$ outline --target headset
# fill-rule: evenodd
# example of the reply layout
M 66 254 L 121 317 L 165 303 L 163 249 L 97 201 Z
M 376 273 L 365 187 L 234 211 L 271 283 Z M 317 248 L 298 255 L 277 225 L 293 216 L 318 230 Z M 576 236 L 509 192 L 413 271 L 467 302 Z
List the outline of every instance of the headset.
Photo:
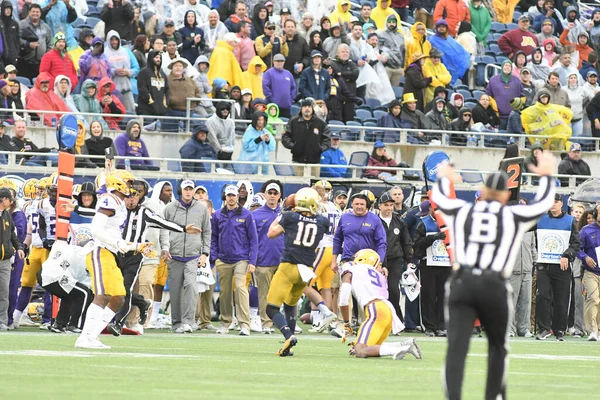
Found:
M 372 205 L 372 203 L 368 196 L 362 193 L 359 192 L 352 195 L 350 201 L 350 205 L 351 205 L 354 199 L 359 198 L 357 199 L 362 199 L 366 201 L 367 210 L 370 210 Z

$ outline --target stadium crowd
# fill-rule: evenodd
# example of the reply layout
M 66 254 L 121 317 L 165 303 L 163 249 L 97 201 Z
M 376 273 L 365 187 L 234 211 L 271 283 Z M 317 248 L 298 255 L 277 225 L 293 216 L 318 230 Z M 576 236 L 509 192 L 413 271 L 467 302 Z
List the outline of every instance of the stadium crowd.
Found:
M 29 322 L 28 305 L 41 270 L 41 287 L 63 300 L 56 321 L 51 325 L 50 296 L 46 294 L 42 328 L 58 333 L 81 332 L 89 310 L 95 325 L 119 336 L 125 328 L 137 331 L 170 326 L 176 334 L 205 329 L 225 334 L 238 328 L 241 335 L 274 332 L 266 308 L 266 296 L 283 251 L 283 238 L 269 239 L 268 228 L 286 206 L 283 185 L 278 179 L 265 182 L 256 194 L 249 180 L 223 187 L 221 207 L 212 206 L 207 189 L 191 180 L 157 183 L 152 190 L 144 180 L 135 178 L 128 169 L 157 169 L 149 160 L 135 159 L 149 155 L 142 137 L 144 131 L 181 130 L 183 125 L 161 117 L 184 117 L 190 97 L 194 129 L 180 150 L 181 158 L 233 160 L 236 134 L 242 136 L 241 161 L 267 162 L 275 148 L 276 123 L 286 123 L 281 145 L 290 150 L 293 163 L 325 165 L 315 176 L 342 177 L 346 171 L 325 166 L 346 164 L 339 131 L 331 131 L 329 124 L 363 121 L 362 109 L 375 116 L 374 127 L 394 128 L 375 140 L 365 176 L 386 179 L 394 172 L 377 168 L 401 165 L 388 155 L 385 144 L 399 141 L 401 129 L 413 128 L 409 143 L 441 144 L 442 133 L 419 132 L 438 129 L 449 132 L 448 141 L 456 146 L 471 146 L 471 132 L 547 133 L 552 138 L 531 144 L 533 164 L 536 153 L 545 149 L 567 151 L 558 171 L 567 175 L 592 175 L 581 154 L 588 142 L 571 143 L 568 138 L 600 136 L 600 102 L 597 70 L 600 9 L 587 16 L 557 0 L 519 1 L 520 13 L 513 27 L 516 1 L 363 1 L 358 9 L 345 0 L 327 6 L 327 2 L 237 1 L 132 2 L 121 0 L 98 3 L 90 12 L 92 2 L 52 0 L 44 3 L 1 4 L 2 60 L 5 78 L 0 82 L 5 124 L 14 125 L 13 139 L 0 131 L 1 150 L 51 153 L 26 139 L 27 128 L 37 119 L 46 126 L 55 126 L 59 112 L 104 113 L 110 117 L 84 116 L 79 122 L 80 136 L 74 151 L 86 155 L 104 155 L 107 148 L 132 160 L 116 165 L 125 171 L 106 173 L 76 188 L 71 212 L 72 242 L 82 248 L 93 238 L 90 229 L 100 193 L 126 192 L 127 224 L 112 247 L 126 287 L 119 305 L 89 289 L 95 274 L 82 267 L 66 276 L 59 266 L 47 262 L 55 242 L 57 176 L 28 181 L 20 188 L 7 178 L 0 181 L 3 250 L 0 265 L 0 331 L 14 329 Z M 350 335 L 363 315 L 355 305 L 353 319 L 335 322 L 340 284 L 335 266 L 365 247 L 377 251 L 387 271 L 390 300 L 408 330 L 421 331 L 428 336 L 445 336 L 443 313 L 444 283 L 450 272 L 450 262 L 425 190 L 415 204 L 405 204 L 402 188 L 395 187 L 377 198 L 369 191 L 352 194 L 321 181 L 314 185 L 332 227 L 320 245 L 314 279 L 300 308 L 303 320 L 312 324 L 311 331 Z M 599 213 L 575 204 L 566 215 L 561 196 L 524 243 L 511 281 L 517 311 L 511 334 L 532 337 L 532 313 L 535 309 L 537 338 L 544 341 L 552 332 L 560 341 L 567 334 L 598 340 L 599 279 L 594 231 L 600 226 Z M 505 56 L 494 75 L 476 101 L 462 93 L 475 94 L 476 58 L 486 56 L 494 44 Z M 548 230 L 568 244 L 559 254 L 546 254 Z M 170 293 L 170 319 L 159 315 L 167 279 Z M 43 165 L 54 158 L 22 155 L 20 161 L 27 165 Z M 77 166 L 103 168 L 103 161 L 83 158 Z M 183 163 L 185 172 L 206 172 L 200 163 Z M 248 167 L 247 173 L 268 172 L 264 165 Z M 106 130 L 124 131 L 113 140 L 103 135 Z M 27 201 L 20 209 L 15 196 L 22 191 Z M 219 286 L 219 304 L 212 303 L 217 278 Z M 508 144 L 507 154 L 518 155 L 518 146 Z M 492 28 L 495 23 L 503 26 L 497 40 Z M 44 115 L 28 115 L 25 110 L 45 110 Z M 187 216 L 191 211 L 198 220 L 189 226 Z M 368 233 L 360 229 L 368 218 Z M 135 115 L 150 116 L 141 123 Z M 411 28 L 400 24 L 413 19 Z
M 118 155 L 136 157 L 149 155 L 140 134 L 144 131 L 185 131 L 185 125 L 179 120 L 160 117 L 185 117 L 188 107 L 192 115 L 191 138 L 180 150 L 182 158 L 213 158 L 225 160 L 269 161 L 274 150 L 277 123 L 286 124 L 283 145 L 291 149 L 293 161 L 319 163 L 321 153 L 331 148 L 330 133 L 317 119 L 355 131 L 357 126 L 389 128 L 365 140 L 398 143 L 402 129 L 415 129 L 408 134 L 408 143 L 441 144 L 447 130 L 446 142 L 458 146 L 477 146 L 477 132 L 506 132 L 518 135 L 549 135 L 541 142 L 544 148 L 568 151 L 570 137 L 598 137 L 600 130 L 600 102 L 598 81 L 599 9 L 584 13 L 562 1 L 382 1 L 351 4 L 348 0 L 326 1 L 217 1 L 133 2 L 118 0 L 93 2 L 53 0 L 49 2 L 2 3 L 0 30 L 3 49 L 0 66 L 0 101 L 10 112 L 2 113 L 5 126 L 24 119 L 29 124 L 55 125 L 61 116 L 53 112 L 105 113 L 106 117 L 83 115 L 87 142 L 79 151 L 102 156 L 104 146 L 112 145 L 101 133 L 106 130 L 127 131 L 116 150 Z M 284 139 L 303 135 L 298 131 L 304 120 L 319 126 L 319 143 Z M 486 136 L 481 144 L 504 147 L 515 138 Z M 474 78 L 490 63 L 496 73 L 486 82 Z M 131 132 L 128 122 L 144 115 L 138 133 Z M 235 134 L 243 136 L 241 154 L 234 154 Z M 154 168 L 149 162 L 133 161 L 133 168 Z M 594 146 L 589 140 L 578 139 L 585 150 Z M 25 110 L 44 110 L 43 118 Z M 344 141 L 357 138 L 342 131 Z M 310 104 L 312 113 L 300 111 Z M 188 165 L 198 173 L 200 166 Z M 255 166 L 248 173 L 259 172 Z

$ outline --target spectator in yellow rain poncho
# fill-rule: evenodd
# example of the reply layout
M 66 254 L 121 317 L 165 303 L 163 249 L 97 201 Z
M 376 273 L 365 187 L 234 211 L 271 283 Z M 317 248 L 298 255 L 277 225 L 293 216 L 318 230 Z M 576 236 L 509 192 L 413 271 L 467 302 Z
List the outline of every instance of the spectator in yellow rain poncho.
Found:
M 536 103 L 522 112 L 521 118 L 524 131 L 528 135 L 539 135 L 550 136 L 547 138 L 538 138 L 530 137 L 529 139 L 532 144 L 537 141 L 541 142 L 544 149 L 557 150 L 565 150 L 568 140 L 572 136 L 572 131 L 570 123 L 573 115 L 572 111 L 566 107 L 553 104 L 550 104 L 550 93 L 544 88 L 538 92 Z

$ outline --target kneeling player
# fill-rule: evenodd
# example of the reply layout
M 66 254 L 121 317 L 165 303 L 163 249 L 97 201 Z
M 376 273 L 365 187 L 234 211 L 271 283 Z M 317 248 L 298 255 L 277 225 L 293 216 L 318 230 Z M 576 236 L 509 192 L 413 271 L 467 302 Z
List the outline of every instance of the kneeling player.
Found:
M 279 329 L 286 339 L 283 346 L 276 354 L 283 357 L 292 355 L 291 348 L 297 344 L 297 340 L 293 335 L 296 323 L 296 306 L 307 284 L 316 275 L 309 266 L 313 265 L 316 256 L 315 249 L 329 227 L 328 218 L 318 215 L 319 201 L 318 193 L 312 188 L 302 188 L 296 193 L 294 211 L 284 213 L 272 223 L 267 234 L 268 238 L 274 238 L 285 232 L 284 250 L 281 256 L 279 267 L 272 280 L 267 296 L 267 315 Z M 285 316 L 279 311 L 283 303 Z
M 420 349 L 413 338 L 395 343 L 384 343 L 392 330 L 395 334 L 403 329 L 402 323 L 396 315 L 393 306 L 388 300 L 388 290 L 387 281 L 382 272 L 381 262 L 377 253 L 370 249 L 363 249 L 356 253 L 354 261 L 342 265 L 342 281 L 339 304 L 345 324 L 349 322 L 349 301 L 352 293 L 365 312 L 366 318 L 360 327 L 356 341 L 352 343 L 350 354 L 359 358 L 389 356 L 393 356 L 394 360 L 402 359 L 405 355 L 410 353 L 418 359 L 422 359 Z

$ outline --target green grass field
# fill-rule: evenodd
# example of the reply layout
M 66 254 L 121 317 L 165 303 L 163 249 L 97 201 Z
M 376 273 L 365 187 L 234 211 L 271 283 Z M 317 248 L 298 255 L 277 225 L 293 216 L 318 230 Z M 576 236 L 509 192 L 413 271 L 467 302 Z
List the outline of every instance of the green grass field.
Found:
M 220 336 L 204 332 L 182 335 L 151 331 L 142 336 L 117 338 L 103 335 L 103 342 L 112 346 L 111 350 L 81 350 L 73 348 L 76 336 L 46 333 L 31 329 L 0 334 L 0 378 L 3 399 L 253 399 L 306 399 L 329 398 L 386 399 L 442 399 L 441 373 L 446 345 L 443 339 L 416 337 L 423 352 L 423 360 L 417 360 L 410 356 L 399 362 L 390 358 L 361 360 L 348 356 L 347 347 L 331 336 L 300 334 L 294 357 L 278 358 L 273 355 L 280 346 L 280 335 Z M 567 342 L 559 343 L 549 339 L 543 342 L 527 339 L 512 340 L 508 386 L 508 396 L 512 399 L 600 398 L 598 374 L 600 367 L 600 344 L 567 337 Z M 474 338 L 471 345 L 464 388 L 464 399 L 483 399 L 487 359 L 487 345 L 485 339 Z M 409 336 L 389 338 L 394 342 Z

